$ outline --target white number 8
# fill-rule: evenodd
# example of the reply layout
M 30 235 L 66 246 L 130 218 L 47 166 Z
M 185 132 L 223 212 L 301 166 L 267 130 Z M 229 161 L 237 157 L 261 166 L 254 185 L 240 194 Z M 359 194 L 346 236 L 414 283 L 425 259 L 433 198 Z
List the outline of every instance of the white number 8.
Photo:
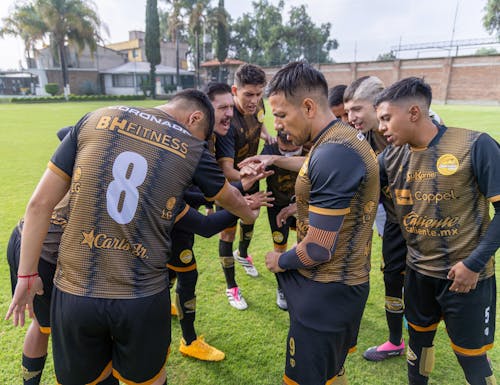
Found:
M 119 224 L 127 224 L 132 220 L 136 212 L 139 200 L 139 192 L 136 188 L 144 182 L 148 167 L 146 159 L 138 153 L 132 152 L 122 152 L 115 160 L 112 171 L 114 180 L 109 184 L 106 194 L 106 202 L 108 214 Z

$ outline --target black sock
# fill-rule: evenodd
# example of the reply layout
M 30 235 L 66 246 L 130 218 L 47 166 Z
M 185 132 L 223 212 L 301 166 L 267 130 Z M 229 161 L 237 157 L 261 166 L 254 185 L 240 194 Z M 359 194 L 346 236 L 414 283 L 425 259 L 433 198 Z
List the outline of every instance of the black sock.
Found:
M 386 318 L 389 329 L 389 341 L 393 344 L 397 346 L 401 345 L 402 339 L 402 335 L 403 313 L 392 313 L 386 310 Z
M 234 257 L 232 251 L 232 242 L 228 242 L 221 240 L 219 242 L 219 256 L 221 264 L 225 277 L 228 289 L 232 288 L 237 286 L 235 279 Z
M 459 363 L 463 370 L 468 384 L 473 385 L 486 385 L 497 382 L 492 382 L 494 377 L 493 373 L 487 358 L 486 354 L 479 356 L 465 356 L 455 353 Z
M 196 313 L 196 296 L 195 291 L 198 275 L 198 271 L 196 270 L 178 273 L 178 281 L 176 291 L 176 296 L 178 299 L 178 303 L 180 307 L 179 316 L 183 337 L 187 345 L 191 344 L 197 337 L 194 325 Z
M 39 385 L 47 356 L 47 355 L 40 357 L 32 358 L 28 357 L 23 354 L 22 357 L 23 385 Z
M 244 224 L 240 223 L 240 238 L 239 245 L 238 250 L 239 248 L 240 257 L 246 258 L 248 255 L 248 248 L 253 235 L 254 225 L 255 224 Z

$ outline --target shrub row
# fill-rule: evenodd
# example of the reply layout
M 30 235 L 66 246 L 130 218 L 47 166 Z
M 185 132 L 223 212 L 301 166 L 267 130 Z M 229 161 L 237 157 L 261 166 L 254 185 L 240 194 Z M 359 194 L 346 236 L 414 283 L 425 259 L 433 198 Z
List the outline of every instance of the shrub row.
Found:
M 126 100 L 144 100 L 146 97 L 143 95 L 75 95 L 71 94 L 69 97 L 69 101 L 91 101 Z M 66 100 L 62 94 L 58 96 L 52 96 L 30 97 L 25 97 L 19 98 L 15 97 L 10 99 L 12 103 L 38 103 L 61 102 Z

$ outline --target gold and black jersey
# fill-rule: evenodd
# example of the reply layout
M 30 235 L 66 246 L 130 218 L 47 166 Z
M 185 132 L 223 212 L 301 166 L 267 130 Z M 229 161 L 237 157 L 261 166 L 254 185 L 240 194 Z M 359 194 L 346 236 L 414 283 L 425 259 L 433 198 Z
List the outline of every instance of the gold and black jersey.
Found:
M 349 164 L 332 152 L 331 157 L 328 161 L 320 162 L 317 166 L 329 169 L 338 168 L 356 169 L 362 174 L 359 178 L 360 182 L 355 188 L 355 192 L 350 194 L 347 203 L 342 207 L 335 208 L 326 207 L 318 209 L 328 215 L 345 215 L 342 226 L 337 236 L 337 242 L 335 250 L 330 261 L 316 266 L 310 269 L 299 269 L 300 273 L 310 279 L 321 282 L 339 282 L 351 285 L 355 285 L 367 282 L 369 278 L 372 235 L 372 228 L 379 197 L 379 188 L 378 166 L 375 154 L 363 135 L 347 124 L 337 120 L 325 130 L 315 142 L 304 163 L 298 175 L 295 188 L 297 205 L 297 235 L 299 243 L 305 236 L 309 226 L 309 210 L 318 203 L 311 201 L 311 191 L 314 190 L 320 201 L 328 195 L 336 199 L 338 192 L 336 186 L 314 186 L 314 175 L 309 165 L 314 154 L 320 146 L 327 144 L 334 144 L 342 146 L 355 155 L 361 164 Z
M 408 246 L 407 263 L 413 269 L 423 274 L 437 278 L 446 279 L 448 271 L 454 264 L 467 258 L 477 246 L 485 232 L 490 221 L 488 200 L 480 191 L 473 169 L 472 148 L 482 133 L 458 128 L 448 128 L 441 131 L 428 147 L 423 149 L 413 149 L 406 145 L 398 147 L 392 146 L 388 147 L 381 156 L 381 182 L 392 199 L 396 214 Z M 480 274 L 480 279 L 492 276 L 494 272 L 494 261 L 492 257 Z
M 234 114 L 231 123 L 231 130 L 229 134 L 233 133 L 234 139 L 234 169 L 240 169 L 236 166 L 243 160 L 251 156 L 257 155 L 258 151 L 260 137 L 264 119 L 264 115 L 263 102 L 261 101 L 255 114 L 245 115 L 235 106 L 234 109 Z
M 100 109 L 84 117 L 63 142 L 53 157 L 49 167 L 55 172 L 66 176 L 71 175 L 69 220 L 62 238 L 55 280 L 55 284 L 60 290 L 76 295 L 103 298 L 135 298 L 149 296 L 164 290 L 167 285 L 166 263 L 171 246 L 170 232 L 174 224 L 176 209 L 180 202 L 184 191 L 191 183 L 203 152 L 204 143 L 191 136 L 168 115 L 157 109 L 134 109 L 119 106 Z M 74 161 L 71 171 L 66 168 Z

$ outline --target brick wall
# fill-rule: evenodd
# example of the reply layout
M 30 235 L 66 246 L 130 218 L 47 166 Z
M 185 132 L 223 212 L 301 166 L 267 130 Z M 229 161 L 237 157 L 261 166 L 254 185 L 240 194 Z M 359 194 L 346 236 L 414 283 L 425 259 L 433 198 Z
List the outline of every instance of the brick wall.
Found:
M 318 66 L 325 76 L 330 87 L 339 84 L 348 84 L 360 77 L 370 75 L 378 76 L 387 86 L 400 79 L 411 76 L 424 77 L 433 88 L 433 103 L 448 103 L 496 105 L 500 105 L 500 54 L 490 56 L 468 56 L 421 59 L 410 59 L 389 61 L 324 64 Z M 264 67 L 269 80 L 280 67 Z

